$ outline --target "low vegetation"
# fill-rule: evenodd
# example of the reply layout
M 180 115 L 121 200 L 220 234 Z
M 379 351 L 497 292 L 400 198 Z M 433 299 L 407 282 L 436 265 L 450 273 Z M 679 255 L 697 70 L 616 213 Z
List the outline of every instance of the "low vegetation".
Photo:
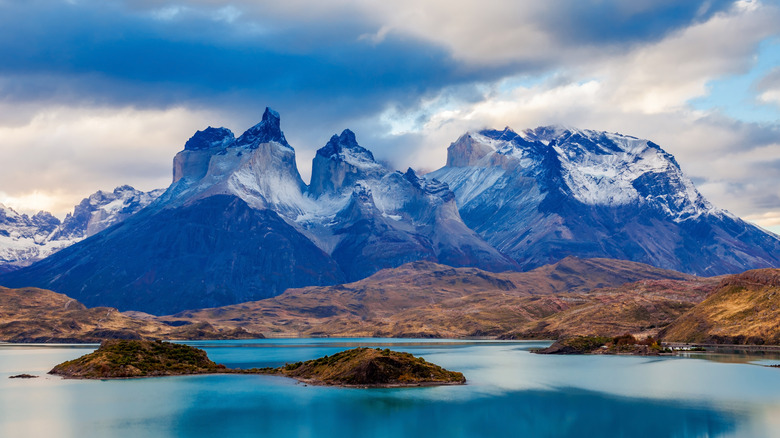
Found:
M 159 341 L 123 340 L 108 340 L 103 342 L 96 351 L 76 359 L 58 365 L 49 373 L 70 378 L 102 379 L 194 374 L 215 373 L 225 370 L 225 367 L 209 360 L 205 351 L 185 345 Z
M 671 350 L 664 349 L 655 338 L 649 337 L 639 340 L 631 334 L 624 334 L 624 335 L 613 337 L 591 336 L 578 336 L 559 340 L 549 347 L 535 352 L 542 354 L 619 354 L 642 355 L 657 355 L 663 353 L 671 353 Z
M 300 380 L 317 384 L 347 386 L 403 386 L 457 384 L 463 384 L 466 380 L 462 373 L 450 371 L 405 352 L 398 352 L 387 349 L 356 348 L 310 361 L 289 364 L 277 369 L 277 373 Z
M 159 341 L 129 340 L 107 340 L 96 351 L 76 359 L 57 365 L 50 373 L 68 378 L 95 379 L 129 378 L 178 375 L 223 373 L 236 374 L 271 374 L 289 377 L 312 384 L 347 386 L 422 386 L 466 383 L 462 373 L 449 371 L 408 353 L 366 348 L 356 348 L 317 359 L 289 364 L 278 368 L 230 369 L 211 361 L 204 350 L 185 345 Z

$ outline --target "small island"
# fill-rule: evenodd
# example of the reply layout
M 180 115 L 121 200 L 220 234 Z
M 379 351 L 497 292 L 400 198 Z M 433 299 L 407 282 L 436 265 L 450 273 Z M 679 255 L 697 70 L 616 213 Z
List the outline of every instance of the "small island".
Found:
M 600 354 L 623 355 L 654 356 L 673 352 L 662 347 L 657 340 L 651 337 L 642 340 L 638 340 L 630 334 L 626 334 L 615 337 L 591 336 L 577 336 L 558 340 L 549 347 L 534 351 L 536 354 L 557 354 L 561 355 L 578 354 Z
M 161 341 L 133 340 L 106 340 L 94 352 L 56 366 L 48 373 L 72 379 L 114 379 L 201 374 L 255 374 L 278 375 L 292 378 L 308 384 L 359 387 L 390 387 L 464 384 L 466 380 L 462 373 L 449 371 L 410 354 L 383 349 L 357 348 L 312 360 L 290 364 L 277 368 L 231 369 L 210 360 L 205 351 L 190 346 Z
M 56 365 L 49 373 L 67 378 L 80 379 L 106 379 L 201 374 L 210 374 L 224 372 L 227 368 L 210 360 L 205 351 L 191 346 L 161 341 L 135 340 L 123 340 L 116 339 L 103 341 L 97 350 L 82 357 Z
M 449 385 L 463 384 L 467 381 L 462 373 L 450 371 L 405 352 L 398 352 L 386 349 L 360 347 L 313 360 L 291 364 L 275 369 L 272 373 L 294 378 L 299 381 L 312 384 L 357 387 L 387 387 Z

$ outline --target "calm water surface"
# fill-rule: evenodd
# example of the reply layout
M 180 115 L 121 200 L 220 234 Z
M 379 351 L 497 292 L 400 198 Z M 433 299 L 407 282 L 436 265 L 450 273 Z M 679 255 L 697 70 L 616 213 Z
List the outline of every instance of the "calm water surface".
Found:
M 353 389 L 306 386 L 282 377 L 241 375 L 190 376 L 106 381 L 65 380 L 44 374 L 55 365 L 93 351 L 95 346 L 38 346 L 0 344 L 0 437 L 405 437 L 556 437 L 560 436 L 673 437 L 780 437 L 780 370 L 759 365 L 780 362 L 780 357 L 771 356 L 692 354 L 688 357 L 653 358 L 600 356 L 542 356 L 527 352 L 549 343 L 526 342 L 354 339 L 279 339 L 275 340 L 188 342 L 205 350 L 214 361 L 238 368 L 272 366 L 329 355 L 356 346 L 379 346 L 420 355 L 430 361 L 465 374 L 469 382 L 466 386 L 392 389 Z M 37 380 L 7 379 L 20 372 L 41 375 Z

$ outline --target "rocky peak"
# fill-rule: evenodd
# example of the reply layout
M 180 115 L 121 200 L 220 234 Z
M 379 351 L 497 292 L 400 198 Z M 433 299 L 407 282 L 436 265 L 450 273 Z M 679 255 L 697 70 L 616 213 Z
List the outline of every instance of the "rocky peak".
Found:
M 259 145 L 264 143 L 275 142 L 290 148 L 291 147 L 286 140 L 280 126 L 280 114 L 267 106 L 263 115 L 261 122 L 247 130 L 239 137 L 235 143 L 236 146 L 244 147 L 248 147 L 255 150 Z
M 312 177 L 309 191 L 317 197 L 327 192 L 341 192 L 343 188 L 351 187 L 358 181 L 362 179 L 380 178 L 389 171 L 376 162 L 372 153 L 367 149 L 359 145 L 353 132 L 346 128 L 340 135 L 333 135 L 326 145 L 317 151 L 312 164 Z
M 374 155 L 368 149 L 364 148 L 357 143 L 355 135 L 351 130 L 346 129 L 339 135 L 333 135 L 327 144 L 322 148 L 317 151 L 317 155 L 330 159 L 346 161 L 350 164 L 357 166 L 375 163 Z
M 185 144 L 184 150 L 198 150 L 222 148 L 228 147 L 235 142 L 235 135 L 228 129 L 223 127 L 215 128 L 208 126 L 205 130 L 196 132 Z
M 469 132 L 459 138 L 448 147 L 447 152 L 447 161 L 446 166 L 451 167 L 465 167 L 477 165 L 480 160 L 495 150 L 495 147 L 489 142 L 481 141 L 477 136 Z
M 42 231 L 48 233 L 52 232 L 60 225 L 61 221 L 49 212 L 45 211 L 41 211 L 32 216 L 31 221 L 33 225 L 37 227 Z

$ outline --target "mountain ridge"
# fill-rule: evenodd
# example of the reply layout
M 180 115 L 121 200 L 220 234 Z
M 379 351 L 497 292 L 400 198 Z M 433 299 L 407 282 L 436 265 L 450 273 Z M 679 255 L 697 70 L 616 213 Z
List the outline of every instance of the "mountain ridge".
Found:
M 509 128 L 466 133 L 449 146 L 446 166 L 425 176 L 446 182 L 455 194 L 463 221 L 495 247 L 513 258 L 525 269 L 553 262 L 571 254 L 587 257 L 603 257 L 632 260 L 699 275 L 715 275 L 740 272 L 746 268 L 780 266 L 780 238 L 711 205 L 682 172 L 674 158 L 653 142 L 625 135 L 552 126 L 515 133 Z

